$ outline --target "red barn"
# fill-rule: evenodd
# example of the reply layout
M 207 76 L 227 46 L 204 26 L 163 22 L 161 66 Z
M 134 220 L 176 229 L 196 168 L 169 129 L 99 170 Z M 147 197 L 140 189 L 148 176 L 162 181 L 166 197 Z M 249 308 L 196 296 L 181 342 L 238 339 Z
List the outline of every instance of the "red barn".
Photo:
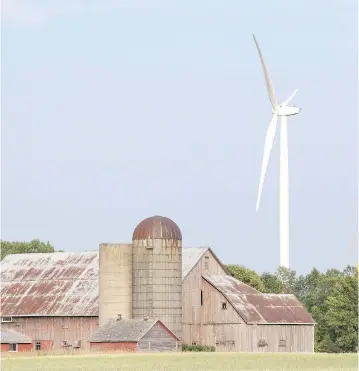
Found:
M 32 340 L 28 337 L 20 333 L 13 331 L 5 332 L 1 331 L 0 335 L 1 339 L 1 352 L 25 352 L 32 351 L 33 347 Z
M 159 320 L 146 318 L 142 319 L 123 319 L 119 316 L 118 320 L 111 320 L 101 327 L 93 334 L 89 340 L 91 350 L 100 351 L 113 351 L 136 352 L 161 352 L 178 351 L 182 348 L 178 346 L 179 340 L 176 335 L 172 332 Z

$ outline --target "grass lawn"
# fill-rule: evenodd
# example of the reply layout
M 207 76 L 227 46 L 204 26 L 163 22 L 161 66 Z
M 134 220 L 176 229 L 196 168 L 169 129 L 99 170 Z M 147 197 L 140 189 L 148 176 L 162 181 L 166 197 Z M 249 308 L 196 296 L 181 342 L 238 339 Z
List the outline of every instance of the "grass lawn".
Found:
M 58 356 L 15 356 L 2 358 L 2 371 L 103 371 L 179 371 L 190 370 L 199 371 L 271 370 L 358 370 L 358 354 L 350 354 L 278 354 L 212 353 L 189 353 L 165 354 L 125 354 Z

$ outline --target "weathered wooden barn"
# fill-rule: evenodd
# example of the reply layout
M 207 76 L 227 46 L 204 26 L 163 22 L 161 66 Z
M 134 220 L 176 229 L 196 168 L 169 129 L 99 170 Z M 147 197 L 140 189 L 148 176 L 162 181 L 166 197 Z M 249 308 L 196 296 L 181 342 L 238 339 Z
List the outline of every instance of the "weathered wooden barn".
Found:
M 184 338 L 184 342 L 215 345 L 217 351 L 264 352 L 314 352 L 314 328 L 312 318 L 293 295 L 285 295 L 263 294 L 242 283 L 230 276 L 222 275 L 212 275 L 207 273 L 203 275 L 197 287 L 199 299 L 194 299 L 200 303 L 196 306 L 187 301 L 183 304 L 192 307 L 192 311 L 185 311 L 184 332 L 188 337 Z M 192 291 L 196 289 L 192 285 Z
M 135 246 L 142 258 L 133 255 L 130 244 L 102 244 L 98 252 L 9 255 L 1 262 L 1 307 L 2 327 L 4 331 L 14 330 L 30 337 L 33 342 L 33 347 L 57 350 L 67 348 L 90 349 L 88 339 L 99 328 L 99 316 L 104 323 L 120 314 L 125 318 L 142 319 L 144 314 L 162 321 L 185 344 L 215 345 L 216 351 L 238 351 L 261 352 L 277 351 L 296 352 L 314 352 L 314 321 L 299 301 L 292 295 L 263 294 L 227 275 L 223 265 L 210 248 L 181 248 L 179 227 L 172 228 L 168 219 L 151 219 L 146 222 L 146 228 L 153 228 L 154 232 L 139 229 Z M 178 281 L 178 262 L 182 265 L 182 280 Z M 177 302 L 179 292 L 183 300 L 179 309 Z M 155 238 L 146 238 L 148 232 Z M 125 264 L 121 260 L 126 255 Z M 177 335 L 174 329 L 182 335 Z
M 123 319 L 120 317 L 115 320 L 110 320 L 102 326 L 90 337 L 89 341 L 91 350 L 100 351 L 112 351 L 141 352 L 161 352 L 180 351 L 179 340 L 175 334 L 168 329 L 160 320 L 144 318 L 145 319 Z

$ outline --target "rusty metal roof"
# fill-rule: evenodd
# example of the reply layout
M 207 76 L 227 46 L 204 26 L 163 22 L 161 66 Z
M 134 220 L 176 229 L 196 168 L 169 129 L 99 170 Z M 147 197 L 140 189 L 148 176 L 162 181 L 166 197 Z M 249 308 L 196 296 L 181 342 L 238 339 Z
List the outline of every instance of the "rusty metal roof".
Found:
M 27 315 L 78 316 L 98 316 L 98 252 L 83 252 L 81 253 L 57 253 L 19 254 L 9 255 L 1 262 L 1 316 Z
M 166 217 L 158 216 L 154 216 L 145 219 L 138 224 L 134 231 L 132 240 L 160 239 L 169 239 L 182 240 L 182 235 L 180 230 L 176 223 L 170 219 Z
M 162 322 L 157 319 L 122 319 L 120 320 L 110 320 L 102 326 L 90 337 L 88 341 L 91 342 L 136 342 L 140 341 L 153 326 L 160 322 L 163 327 L 171 334 L 172 334 L 174 338 L 178 339 Z
M 62 253 L 15 254 L 6 256 L 1 263 L 1 316 L 98 316 L 99 270 L 99 258 L 97 250 L 92 252 Z M 208 248 L 182 248 L 182 260 L 183 280 L 190 270 L 198 263 L 199 259 Z
M 99 260 L 98 251 L 93 252 L 67 253 L 19 254 L 7 256 L 1 263 L 1 316 L 98 316 L 99 303 L 98 298 L 99 286 L 98 282 L 99 268 Z M 204 276 L 204 278 L 222 293 L 247 323 L 313 323 L 312 319 L 300 302 L 293 295 L 284 295 L 262 294 L 230 276 L 216 275 Z M 209 248 L 182 248 L 182 280 L 190 272 Z
M 314 324 L 312 317 L 294 295 L 264 294 L 228 275 L 203 275 L 203 278 L 224 295 L 224 296 L 232 305 L 237 312 L 247 324 Z
M 1 329 L 0 336 L 0 340 L 1 344 L 31 344 L 32 342 L 31 338 L 18 332 L 14 331 L 2 331 Z

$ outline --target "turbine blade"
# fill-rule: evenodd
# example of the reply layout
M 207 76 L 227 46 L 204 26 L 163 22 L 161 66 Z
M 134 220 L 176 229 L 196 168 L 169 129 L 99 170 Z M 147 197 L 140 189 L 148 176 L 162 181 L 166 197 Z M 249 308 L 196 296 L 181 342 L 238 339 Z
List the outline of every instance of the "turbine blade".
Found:
M 270 155 L 273 144 L 274 139 L 276 130 L 278 116 L 277 114 L 273 114 L 273 116 L 266 133 L 265 143 L 263 156 L 261 172 L 257 198 L 256 211 L 258 212 L 261 197 L 266 171 L 269 160 Z
M 299 89 L 295 89 L 294 91 L 288 99 L 287 97 L 287 101 L 286 99 L 282 104 L 283 107 L 287 106 L 288 104 L 294 97 L 297 93 Z
M 254 42 L 255 42 L 260 59 L 264 74 L 268 93 L 270 101 L 274 109 L 278 105 L 273 85 L 270 78 L 268 71 L 264 62 L 263 56 L 258 43 L 254 35 L 253 36 Z

